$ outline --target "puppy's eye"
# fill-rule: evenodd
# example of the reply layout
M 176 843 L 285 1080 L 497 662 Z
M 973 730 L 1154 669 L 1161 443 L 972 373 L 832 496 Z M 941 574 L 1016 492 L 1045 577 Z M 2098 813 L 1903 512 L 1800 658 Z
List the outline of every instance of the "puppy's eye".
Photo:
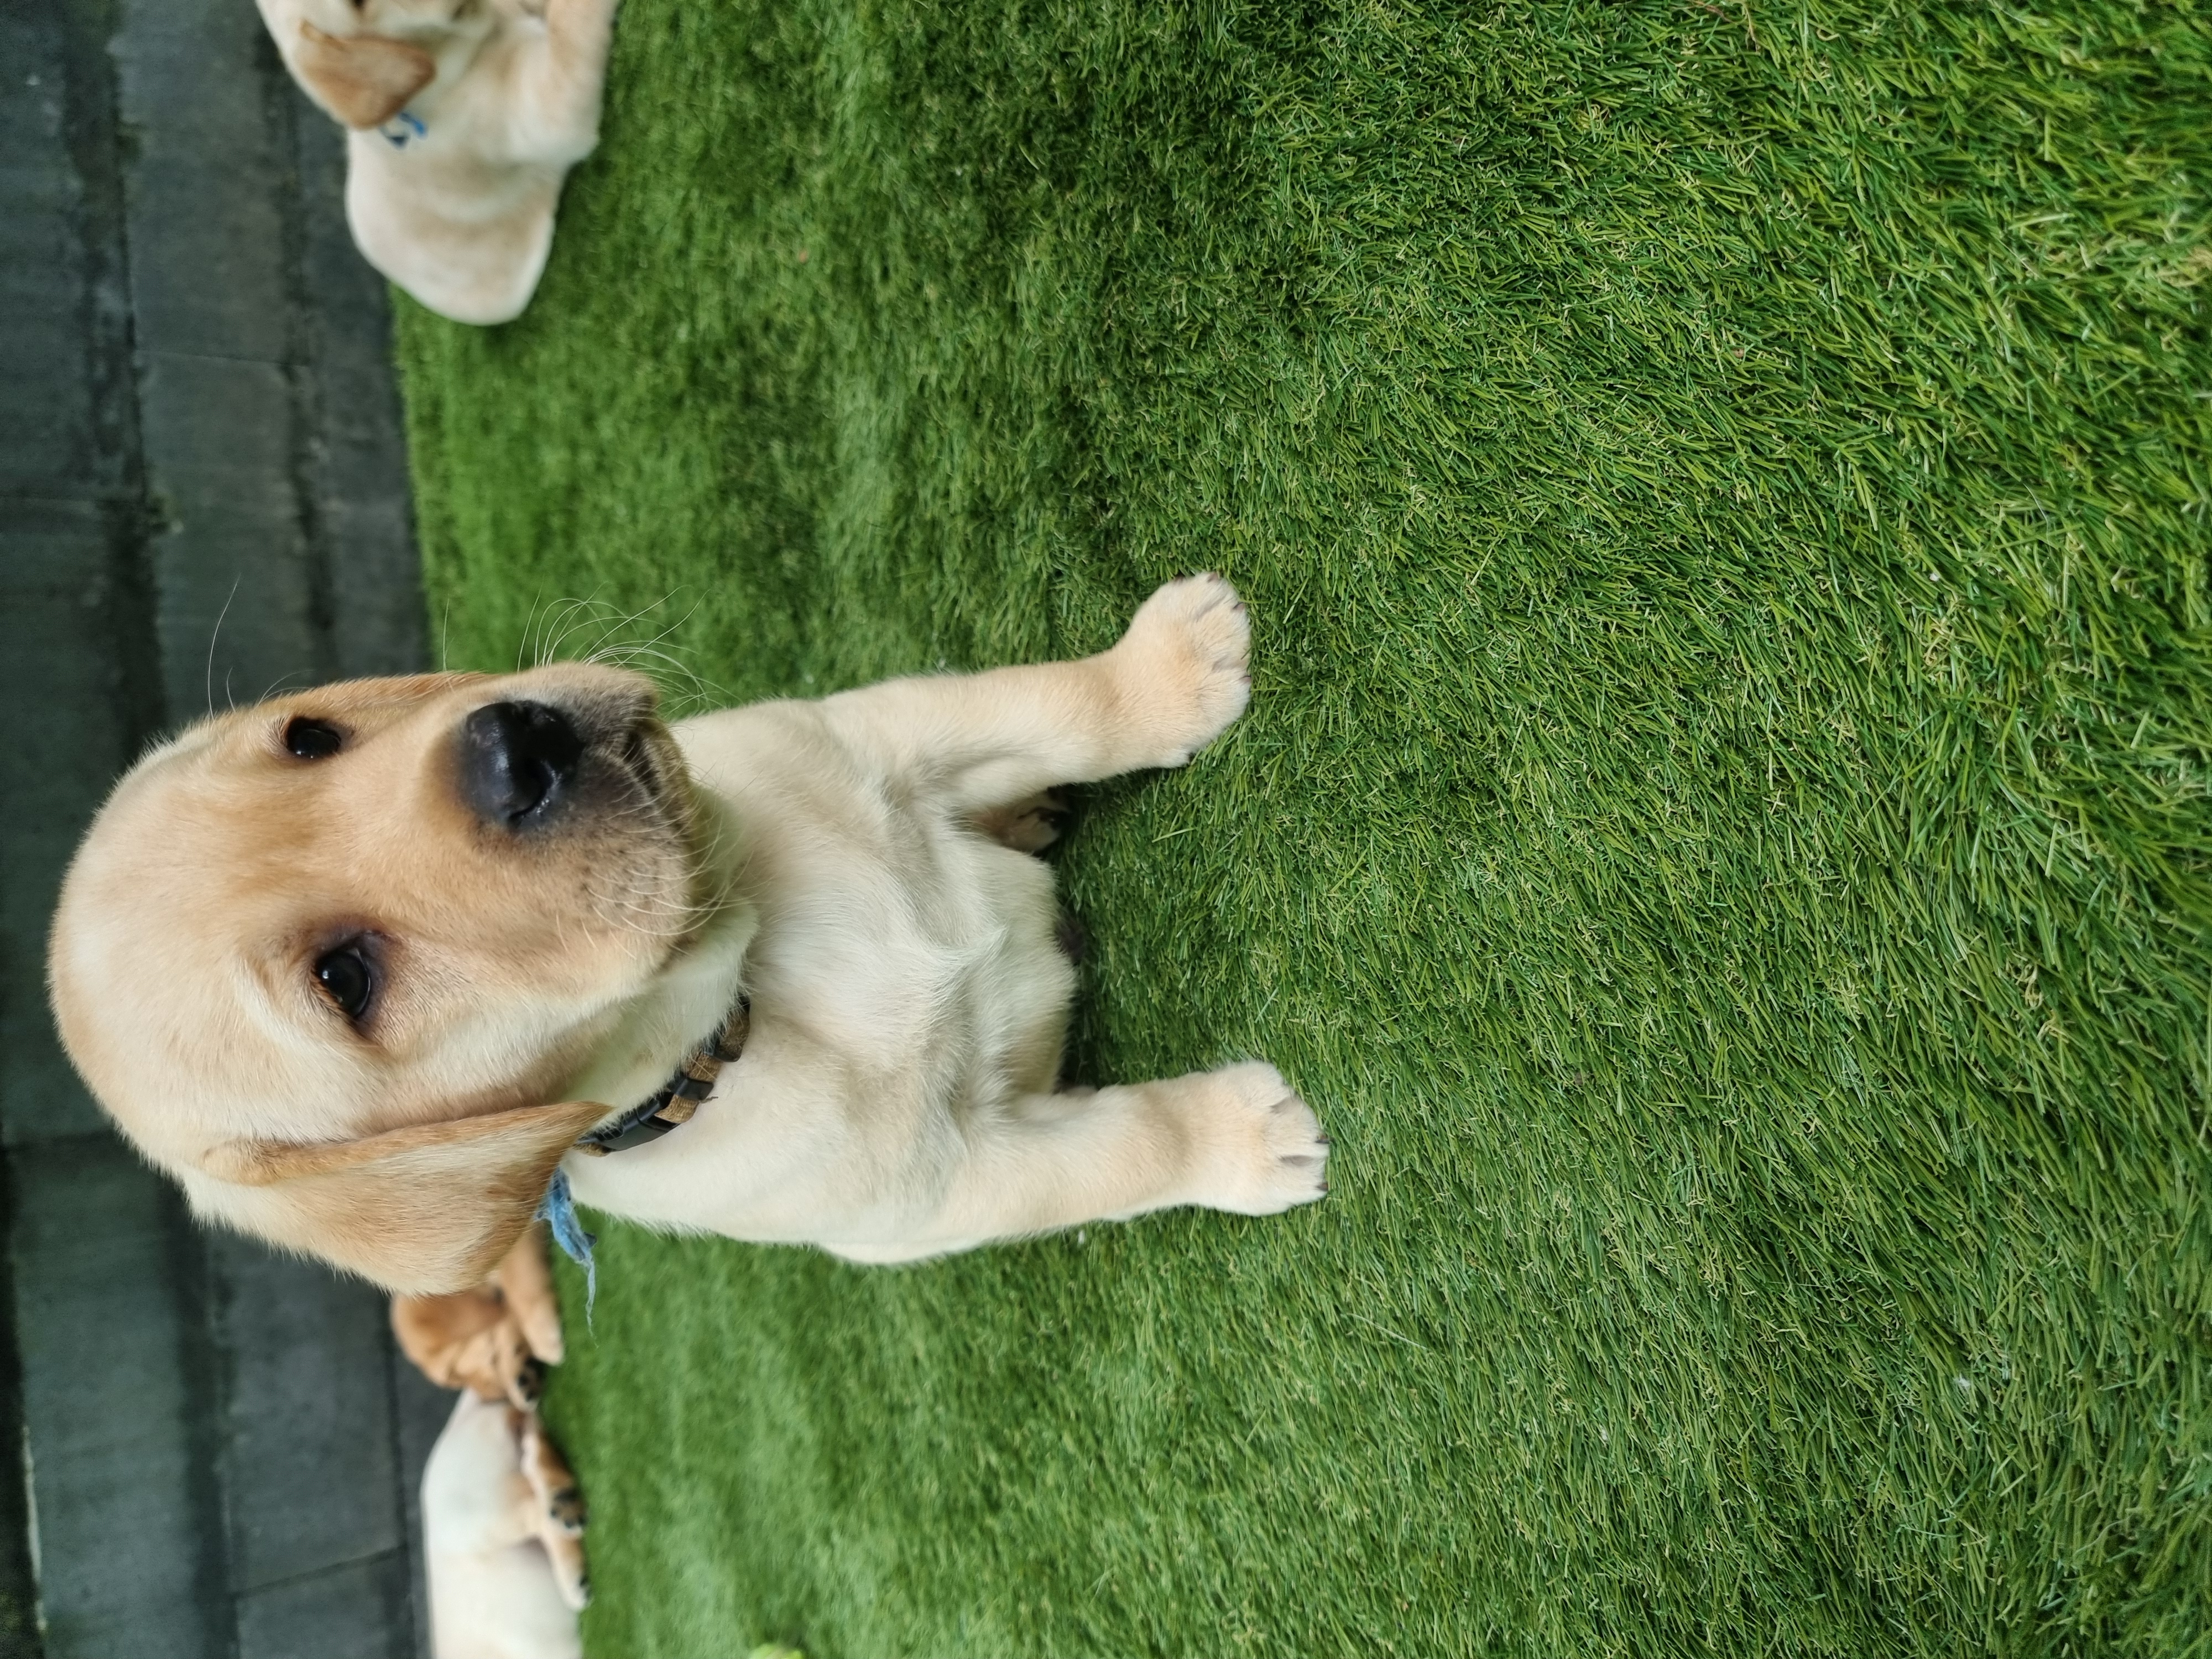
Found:
M 357 940 L 337 946 L 319 957 L 313 964 L 313 976 L 330 1000 L 350 1020 L 359 1022 L 366 1013 L 376 989 L 374 967 Z
M 293 719 L 284 729 L 283 741 L 287 750 L 295 757 L 305 760 L 319 760 L 337 753 L 343 745 L 343 737 L 338 728 L 321 720 L 304 716 Z

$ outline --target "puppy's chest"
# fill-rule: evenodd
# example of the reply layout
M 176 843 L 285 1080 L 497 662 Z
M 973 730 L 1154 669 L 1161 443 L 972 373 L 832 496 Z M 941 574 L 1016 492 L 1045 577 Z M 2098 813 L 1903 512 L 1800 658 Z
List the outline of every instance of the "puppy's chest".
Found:
M 750 960 L 748 977 L 763 1015 L 791 1018 L 813 1031 L 851 1063 L 891 1069 L 990 1066 L 1007 1048 L 1032 1045 L 1039 1024 L 1060 1021 L 1073 988 L 1073 974 L 1055 940 L 1056 908 L 1048 867 L 921 811 L 891 812 L 854 834 L 803 833 L 782 846 L 761 892 L 763 925 Z

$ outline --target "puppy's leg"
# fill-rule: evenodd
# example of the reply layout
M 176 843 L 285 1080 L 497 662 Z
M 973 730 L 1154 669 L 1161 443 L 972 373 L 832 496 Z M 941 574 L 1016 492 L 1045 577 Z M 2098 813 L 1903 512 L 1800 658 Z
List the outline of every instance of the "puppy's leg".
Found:
M 496 1279 L 509 1315 L 517 1322 L 531 1352 L 547 1364 L 558 1364 L 565 1356 L 559 1309 L 548 1261 L 546 1230 L 543 1223 L 533 1223 L 521 1236 L 497 1269 Z
M 520 1466 L 531 1493 L 528 1533 L 539 1540 L 551 1560 L 556 1583 L 566 1605 L 579 1610 L 588 1603 L 589 1591 L 583 1544 L 587 1514 L 577 1480 L 534 1413 L 524 1414 L 520 1431 Z
M 818 706 L 839 738 L 888 777 L 917 781 L 961 816 L 1000 809 L 1060 783 L 1091 781 L 1141 768 L 1180 766 L 1241 715 L 1249 701 L 1249 619 L 1233 588 L 1218 576 L 1205 574 L 1169 583 L 1146 599 L 1120 642 L 1103 653 L 1077 661 L 896 680 L 832 696 Z
M 431 1382 L 444 1389 L 468 1388 L 484 1399 L 496 1399 L 505 1391 L 505 1381 L 487 1367 L 488 1358 L 497 1348 L 496 1330 L 507 1316 L 498 1294 L 487 1288 L 447 1294 L 393 1297 L 390 1305 L 391 1325 L 400 1349 Z
M 503 1263 L 501 1279 L 515 1278 L 526 1300 L 520 1307 L 495 1287 L 441 1295 L 395 1297 L 391 1303 L 391 1324 L 401 1349 L 430 1381 L 445 1389 L 467 1389 L 486 1401 L 505 1398 L 519 1407 L 532 1406 L 542 1391 L 544 1365 L 538 1353 L 544 1332 L 531 1334 L 525 1322 L 550 1326 L 551 1359 L 558 1361 L 560 1348 L 557 1312 L 543 1261 L 542 1246 L 535 1262 L 539 1283 L 530 1282 L 527 1261 L 514 1272 Z M 534 1241 L 526 1234 L 517 1252 Z
M 470 1344 L 462 1354 L 459 1368 L 461 1383 L 485 1399 L 504 1399 L 519 1408 L 532 1409 L 543 1391 L 545 1367 L 531 1352 L 520 1324 L 507 1315 Z
M 595 147 L 617 0 L 545 0 L 544 35 L 514 58 L 508 89 L 509 104 L 521 146 L 534 160 L 579 161 Z
M 1096 1220 L 1121 1220 L 1160 1208 L 1191 1204 L 1254 1216 L 1273 1213 L 1324 1196 L 1328 1142 L 1315 1115 L 1271 1065 L 1250 1062 L 1176 1079 L 1024 1097 L 1002 1114 L 969 1128 L 966 1149 L 937 1214 L 893 1247 L 832 1245 L 836 1253 L 867 1262 L 908 1260 Z

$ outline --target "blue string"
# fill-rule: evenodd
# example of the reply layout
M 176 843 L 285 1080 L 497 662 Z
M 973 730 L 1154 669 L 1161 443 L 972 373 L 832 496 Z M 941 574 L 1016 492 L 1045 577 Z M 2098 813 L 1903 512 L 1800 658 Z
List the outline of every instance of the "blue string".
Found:
M 568 1257 L 583 1269 L 586 1277 L 586 1324 L 589 1330 L 596 1290 L 596 1271 L 593 1253 L 597 1237 L 581 1226 L 565 1170 L 556 1168 L 548 1189 L 537 1211 L 536 1218 L 547 1220 L 554 1241 Z

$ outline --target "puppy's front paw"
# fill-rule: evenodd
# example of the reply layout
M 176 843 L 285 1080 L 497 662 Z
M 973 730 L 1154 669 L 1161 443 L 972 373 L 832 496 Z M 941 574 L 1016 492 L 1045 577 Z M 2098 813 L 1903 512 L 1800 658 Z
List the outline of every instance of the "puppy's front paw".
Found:
M 588 1606 L 591 1599 L 589 1578 L 584 1547 L 580 1538 L 556 1532 L 539 1540 L 545 1547 L 561 1600 L 572 1610 L 580 1612 Z
M 580 1536 L 585 1529 L 587 1510 L 578 1481 L 534 1412 L 520 1413 L 520 1461 L 523 1473 L 544 1517 L 555 1531 L 568 1536 Z
M 1208 573 L 1167 583 L 1142 605 L 1114 653 L 1122 660 L 1122 695 L 1153 750 L 1152 765 L 1180 767 L 1241 715 L 1249 702 L 1249 623 L 1244 605 L 1231 586 L 1222 577 Z
M 1211 1154 L 1200 1201 L 1210 1207 L 1251 1215 L 1269 1214 L 1319 1200 L 1329 1191 L 1326 1171 L 1330 1143 L 1316 1116 L 1273 1065 L 1249 1061 L 1206 1075 L 1200 1102 L 1204 1134 Z
M 580 1537 L 586 1528 L 587 1513 L 580 1490 L 572 1484 L 556 1489 L 550 1493 L 546 1501 L 547 1517 L 555 1528 L 565 1535 Z
M 521 1358 L 515 1364 L 507 1382 L 507 1396 L 510 1403 L 524 1410 L 533 1410 L 544 1395 L 547 1370 L 545 1364 L 534 1357 Z
M 562 1598 L 571 1609 L 581 1610 L 590 1601 L 583 1539 L 587 1520 L 586 1506 L 578 1482 L 534 1413 L 518 1413 L 520 1462 L 537 1511 L 528 1525 L 549 1556 Z

